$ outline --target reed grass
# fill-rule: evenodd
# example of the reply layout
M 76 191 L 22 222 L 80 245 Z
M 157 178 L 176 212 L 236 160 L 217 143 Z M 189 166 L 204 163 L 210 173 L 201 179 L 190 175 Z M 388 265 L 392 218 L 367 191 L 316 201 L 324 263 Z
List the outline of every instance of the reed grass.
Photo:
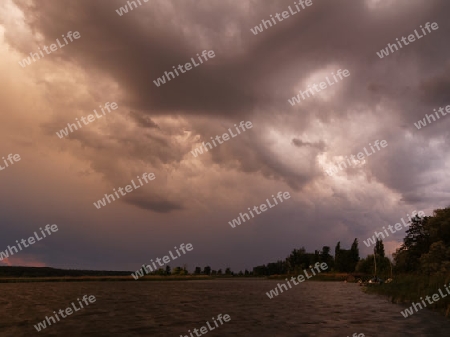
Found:
M 440 290 L 449 296 L 440 299 L 431 305 L 427 304 L 427 308 L 443 313 L 448 318 L 450 314 L 450 295 L 445 291 L 444 285 L 449 285 L 450 279 L 450 274 L 444 275 L 442 274 L 430 276 L 422 275 L 413 275 L 409 274 L 396 276 L 391 283 L 365 288 L 366 292 L 388 296 L 392 303 L 405 303 L 420 302 L 420 297 L 431 296 Z

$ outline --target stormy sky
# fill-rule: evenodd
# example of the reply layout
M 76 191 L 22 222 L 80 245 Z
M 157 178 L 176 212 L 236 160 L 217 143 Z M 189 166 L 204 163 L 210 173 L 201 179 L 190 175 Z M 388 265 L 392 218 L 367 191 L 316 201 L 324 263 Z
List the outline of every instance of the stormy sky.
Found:
M 328 244 L 333 250 L 338 240 L 345 249 L 358 237 L 362 257 L 372 251 L 361 242 L 416 209 L 431 215 L 433 209 L 448 206 L 450 190 L 449 117 L 444 117 L 418 130 L 413 124 L 437 108 L 450 104 L 449 1 L 439 0 L 342 0 L 336 1 L 312 0 L 312 5 L 254 36 L 250 29 L 293 5 L 294 1 L 232 0 L 152 0 L 119 17 L 117 9 L 128 4 L 122 0 L 5 0 L 0 3 L 0 70 L 2 81 L 0 96 L 0 157 L 18 153 L 23 159 L 0 171 L 1 251 L 47 224 L 57 224 L 60 231 L 7 259 L 0 264 L 92 269 L 134 270 L 183 243 L 192 243 L 194 250 L 170 265 L 177 266 L 243 269 L 285 258 L 292 249 L 303 246 L 311 252 Z M 144 172 L 153 172 L 157 179 L 98 210 L 92 203 Z M 280 191 L 288 191 L 292 198 L 233 229 L 227 222 Z M 348 69 L 351 76 L 292 107 L 287 100 L 340 69 Z M 377 140 L 386 140 L 389 145 L 356 165 L 329 176 L 324 171 Z M 254 127 L 195 158 L 190 151 L 242 121 L 251 121 Z M 157 88 L 153 81 L 179 64 L 184 64 L 204 50 L 214 50 L 215 57 Z M 108 102 L 116 102 L 120 108 L 61 139 L 55 133 Z M 429 22 L 436 22 L 440 28 L 381 59 L 376 52 Z M 24 68 L 18 62 L 54 42 L 70 31 L 78 31 L 81 37 Z M 404 238 L 404 230 L 384 240 L 387 254 L 394 252 Z

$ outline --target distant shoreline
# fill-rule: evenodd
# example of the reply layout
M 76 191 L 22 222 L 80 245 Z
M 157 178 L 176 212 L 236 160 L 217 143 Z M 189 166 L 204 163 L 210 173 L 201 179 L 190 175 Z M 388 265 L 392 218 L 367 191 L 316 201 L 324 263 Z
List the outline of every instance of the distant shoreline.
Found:
M 71 276 L 27 277 L 0 277 L 0 283 L 23 283 L 46 282 L 88 282 L 92 281 L 97 282 L 102 282 L 151 281 L 178 281 L 215 280 L 247 280 L 251 281 L 260 280 L 273 280 L 284 279 L 293 275 L 276 275 L 261 277 L 245 276 L 235 276 L 185 275 L 168 275 L 164 276 L 158 275 L 147 275 L 137 280 L 134 279 L 128 275 L 126 276 L 119 276 L 110 275 L 106 276 Z M 312 281 L 323 281 L 340 282 L 344 281 L 348 278 L 348 274 L 330 274 L 317 275 Z
M 23 283 L 46 282 L 88 282 L 92 281 L 99 282 L 123 282 L 130 281 L 137 282 L 130 276 L 79 276 L 61 277 L 55 276 L 57 277 L 0 277 L 0 283 Z M 213 279 L 212 277 L 205 275 L 198 275 L 176 276 L 163 276 L 154 275 L 150 276 L 145 276 L 137 281 L 178 281 L 201 280 L 206 280 Z
M 148 274 L 136 280 L 131 276 L 131 272 L 127 271 L 76 270 L 45 267 L 24 267 L 0 266 L 0 283 L 19 283 L 42 282 L 87 282 L 91 281 L 100 282 L 111 281 L 109 282 L 142 281 L 184 281 L 207 280 L 276 280 L 288 278 L 292 276 L 296 276 L 296 274 L 277 274 L 268 276 L 258 275 L 260 276 L 249 275 L 227 274 L 215 274 L 211 275 L 203 274 L 182 274 L 160 275 L 152 275 Z M 346 280 L 350 282 L 355 281 L 355 276 L 360 277 L 362 276 L 353 275 L 346 273 L 339 273 L 331 272 L 329 273 L 323 273 L 315 276 L 314 281 L 338 281 L 342 282 Z

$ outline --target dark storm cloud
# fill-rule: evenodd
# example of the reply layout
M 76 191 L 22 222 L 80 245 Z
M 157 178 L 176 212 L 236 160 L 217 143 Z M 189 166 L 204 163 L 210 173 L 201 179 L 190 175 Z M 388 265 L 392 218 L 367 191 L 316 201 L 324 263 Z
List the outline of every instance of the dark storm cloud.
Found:
M 43 0 L 34 7 L 21 6 L 28 15 L 29 21 L 33 28 L 43 33 L 48 41 L 53 40 L 69 30 L 79 30 L 82 36 L 77 47 L 62 53 L 65 60 L 72 60 L 90 68 L 100 69 L 112 76 L 126 89 L 130 105 L 134 108 L 147 110 L 157 114 L 171 113 L 175 110 L 182 109 L 176 113 L 213 114 L 218 113 L 228 115 L 242 113 L 244 109 L 250 109 L 256 100 L 256 95 L 251 93 L 253 79 L 248 73 L 246 63 L 217 53 L 215 58 L 158 88 L 152 82 L 178 64 L 184 64 L 204 49 L 215 49 L 212 45 L 204 46 L 200 49 L 192 48 L 190 39 L 183 37 L 180 24 L 170 25 L 171 17 L 164 17 L 157 5 L 147 4 L 122 17 L 117 16 L 115 9 L 127 3 L 120 1 L 83 1 L 66 3 Z M 175 4 L 179 13 L 191 7 L 189 3 Z M 22 46 L 21 51 L 26 52 L 28 46 Z
M 269 6 L 251 5 L 246 16 L 230 16 L 226 22 L 221 18 L 234 14 L 233 2 L 188 1 L 183 3 L 167 2 L 174 5 L 176 18 L 163 16 L 167 14 L 156 4 L 147 3 L 120 18 L 114 10 L 127 3 L 122 1 L 93 1 L 59 2 L 44 0 L 32 7 L 22 6 L 32 27 L 45 35 L 49 42 L 69 30 L 79 29 L 83 34 L 76 47 L 61 50 L 63 57 L 72 60 L 90 68 L 101 69 L 115 78 L 128 95 L 130 106 L 154 113 L 201 114 L 229 116 L 251 114 L 254 107 L 270 104 L 282 107 L 291 87 L 311 71 L 331 62 L 339 62 L 352 71 L 352 85 L 342 98 L 346 105 L 361 103 L 371 99 L 364 84 L 376 79 L 376 84 L 390 87 L 386 94 L 397 95 L 398 83 L 392 83 L 392 78 L 381 77 L 375 63 L 384 63 L 388 69 L 394 56 L 380 60 L 374 53 L 401 35 L 409 32 L 425 21 L 434 20 L 441 23 L 439 30 L 403 50 L 407 58 L 416 58 L 424 65 L 432 66 L 427 60 L 429 53 L 426 48 L 444 42 L 449 28 L 444 25 L 445 14 L 450 5 L 433 1 L 418 8 L 418 1 L 410 1 L 417 9 L 408 11 L 408 17 L 401 11 L 395 11 L 379 16 L 368 10 L 364 1 L 316 2 L 309 8 L 255 36 L 248 30 L 269 14 L 286 8 L 292 1 L 275 1 Z M 225 33 L 227 22 L 235 24 L 242 32 L 235 37 L 245 42 L 245 53 L 228 53 L 220 56 L 221 41 L 214 41 L 215 45 L 202 47 L 212 49 L 217 48 L 215 58 L 159 87 L 155 86 L 152 81 L 174 66 L 186 62 L 198 52 L 192 44 L 199 45 L 200 35 L 197 41 L 189 41 L 182 31 L 184 24 L 189 28 L 201 27 L 206 38 Z M 210 8 L 208 15 L 204 15 L 204 8 Z M 30 48 L 21 46 L 23 53 Z M 397 6 L 401 7 L 404 2 L 399 1 Z
M 130 115 L 135 122 L 136 122 L 138 126 L 145 128 L 156 128 L 160 129 L 160 127 L 148 116 L 144 114 L 132 111 L 130 111 Z
M 271 247 L 263 250 L 254 249 L 252 264 L 265 263 L 274 256 L 285 257 L 301 240 L 311 252 L 325 244 L 332 246 L 340 239 L 348 248 L 355 236 L 366 238 L 381 221 L 393 222 L 399 219 L 399 208 L 414 204 L 426 208 L 441 204 L 449 187 L 445 171 L 449 121 L 443 119 L 419 131 L 412 124 L 436 107 L 450 103 L 446 94 L 450 81 L 448 62 L 450 26 L 447 22 L 450 2 L 401 0 L 370 10 L 366 1 L 314 1 L 312 6 L 255 36 L 249 30 L 272 14 L 285 10 L 293 1 L 151 1 L 121 17 L 114 11 L 127 1 L 63 1 L 35 0 L 30 7 L 27 1 L 16 1 L 23 10 L 27 23 L 49 43 L 69 31 L 79 30 L 82 38 L 46 58 L 47 62 L 66 61 L 86 70 L 93 92 L 99 78 L 110 78 L 124 95 L 122 119 L 109 121 L 99 131 L 87 128 L 72 134 L 65 140 L 56 139 L 54 132 L 75 118 L 59 114 L 43 129 L 56 140 L 53 146 L 75 154 L 113 187 L 123 186 L 145 167 L 147 172 L 155 169 L 158 183 L 167 178 L 166 171 L 177 171 L 194 143 L 207 141 L 243 120 L 251 120 L 255 127 L 196 159 L 214 163 L 224 172 L 236 172 L 236 183 L 241 185 L 227 195 L 229 201 L 251 189 L 247 177 L 262 177 L 258 184 L 272 188 L 273 182 L 282 188 L 285 182 L 299 197 L 282 211 L 276 211 L 259 220 L 257 229 L 252 229 L 238 239 L 247 252 L 250 238 L 254 247 Z M 211 189 L 220 197 L 225 189 L 221 181 L 205 183 L 189 180 L 198 173 L 208 182 L 208 170 L 197 173 L 197 161 L 191 166 L 179 170 L 184 179 L 177 194 L 167 186 L 128 196 L 121 201 L 155 213 L 150 216 L 174 214 L 169 225 L 177 224 L 177 214 L 187 211 L 189 196 L 207 210 L 215 197 L 202 203 L 200 194 Z M 345 170 L 348 180 L 328 184 L 316 160 L 325 153 L 335 156 L 355 154 L 377 138 L 388 140 L 389 146 L 370 158 L 365 167 Z M 313 73 L 336 67 L 348 69 L 352 75 L 340 84 L 331 99 L 307 101 L 293 108 L 287 102 Z M 438 30 L 381 60 L 375 53 L 425 23 L 435 21 L 440 25 Z M 215 51 L 216 57 L 159 87 L 152 82 L 176 65 L 185 63 L 204 49 Z M 17 38 L 6 29 L 5 37 L 12 46 L 25 54 L 37 49 Z M 234 216 L 217 206 L 208 222 L 220 227 Z M 71 97 L 64 87 L 39 79 L 54 97 Z M 220 242 L 231 247 L 230 240 L 210 236 L 202 242 Z M 69 100 L 80 111 L 91 111 L 92 107 Z M 223 261 L 242 261 L 242 255 L 223 256 Z M 180 117 L 183 121 L 172 126 L 163 119 Z M 209 255 L 216 247 L 202 251 L 205 264 Z M 314 131 L 326 129 L 321 139 L 315 138 Z M 309 187 L 305 200 L 301 200 L 301 189 Z M 365 172 L 364 181 L 351 181 Z M 285 147 L 278 146 L 286 134 Z M 103 97 L 99 88 L 94 97 Z M 351 128 L 358 117 L 359 126 Z M 268 134 L 275 130 L 276 136 L 270 138 Z M 234 206 L 244 209 L 250 204 Z M 295 157 L 299 163 L 288 162 Z M 273 244 L 274 236 L 280 241 Z
M 182 210 L 183 208 L 181 205 L 167 200 L 162 200 L 156 197 L 148 197 L 144 195 L 132 194 L 127 199 L 127 203 L 131 204 L 143 209 L 146 209 L 161 213 L 168 213 L 175 210 Z
M 280 116 L 292 112 L 285 103 L 297 83 L 313 72 L 331 64 L 338 64 L 350 70 L 351 75 L 341 93 L 330 103 L 319 103 L 314 106 L 300 107 L 298 120 L 308 121 L 313 116 L 327 122 L 332 118 L 347 118 L 355 108 L 372 109 L 383 100 L 395 108 L 406 123 L 411 123 L 413 117 L 423 115 L 424 108 L 444 100 L 449 78 L 438 73 L 448 55 L 446 40 L 449 32 L 446 17 L 450 4 L 443 2 L 400 1 L 392 5 L 394 9 L 378 14 L 378 9 L 369 10 L 365 1 L 313 2 L 312 6 L 255 36 L 249 30 L 269 15 L 287 8 L 291 1 L 275 1 L 268 5 L 253 3 L 245 13 L 238 14 L 232 2 L 187 1 L 183 3 L 166 2 L 174 6 L 173 17 L 158 3 L 147 3 L 120 18 L 114 10 L 126 3 L 122 1 L 85 1 L 69 2 L 40 1 L 35 6 L 27 7 L 21 2 L 31 26 L 50 40 L 69 30 L 80 30 L 82 37 L 75 48 L 62 50 L 62 57 L 92 69 L 99 69 L 113 77 L 126 92 L 129 106 L 142 112 L 131 114 L 138 126 L 145 128 L 154 126 L 144 114 L 162 114 L 209 115 L 213 125 L 215 116 L 229 119 L 257 114 L 267 115 L 271 109 L 277 109 Z M 261 139 L 257 135 L 253 140 L 230 145 L 232 151 L 220 150 L 211 153 L 214 161 L 222 165 L 237 158 L 243 172 L 260 172 L 267 177 L 273 176 L 284 179 L 292 186 L 297 188 L 317 176 L 318 172 L 302 177 L 288 169 L 271 156 L 259 143 Z M 408 34 L 426 21 L 439 22 L 439 30 L 383 59 L 379 59 L 375 53 L 398 37 Z M 159 87 L 152 82 L 175 65 L 185 63 L 203 49 L 215 49 L 215 58 Z M 164 157 L 171 151 L 170 160 L 179 160 L 183 153 L 168 145 L 168 141 L 152 135 L 145 136 L 162 150 L 146 145 L 146 157 L 155 164 L 154 156 Z M 234 38 L 243 44 L 243 52 L 227 51 L 225 43 L 215 37 L 224 35 L 231 22 L 241 31 Z M 130 155 L 141 156 L 143 152 L 140 140 L 123 139 L 118 141 L 131 148 Z M 410 83 L 401 65 L 414 61 L 419 78 Z M 193 29 L 200 27 L 198 41 L 183 33 L 183 28 Z M 395 160 L 386 163 L 388 172 L 398 172 Z M 211 126 L 200 131 L 207 140 L 213 126 Z M 397 179 L 386 179 L 392 182 L 391 187 L 402 190 Z M 408 180 L 414 179 L 414 173 L 407 169 L 410 158 L 405 158 L 403 168 L 413 174 Z M 391 146 L 392 157 L 398 157 L 395 148 Z M 200 42 L 202 38 L 213 43 L 206 45 Z M 439 45 L 439 53 L 429 53 Z M 303 130 L 307 129 L 309 123 L 304 123 Z M 322 142 L 322 149 L 329 145 Z M 280 126 L 289 130 L 290 126 Z
M 326 147 L 324 142 L 314 143 L 309 142 L 305 142 L 300 139 L 298 139 L 294 138 L 292 141 L 293 144 L 298 147 L 304 147 L 304 146 L 308 147 L 312 147 L 318 149 L 319 151 L 323 151 Z

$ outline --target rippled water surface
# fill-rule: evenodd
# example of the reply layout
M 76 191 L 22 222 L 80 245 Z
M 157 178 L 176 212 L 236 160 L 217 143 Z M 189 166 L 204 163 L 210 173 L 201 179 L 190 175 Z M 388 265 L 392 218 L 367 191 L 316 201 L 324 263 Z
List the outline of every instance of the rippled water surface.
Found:
M 0 284 L 0 336 L 174 336 L 189 336 L 188 330 L 199 329 L 219 314 L 230 314 L 231 321 L 207 333 L 208 337 L 223 336 L 351 336 L 355 333 L 363 333 L 367 336 L 450 336 L 450 319 L 424 309 L 405 319 L 400 313 L 404 306 L 393 304 L 383 297 L 364 294 L 356 284 L 336 282 L 304 282 L 272 299 L 268 298 L 265 293 L 276 286 L 277 280 L 215 280 L 211 281 L 167 282 L 108 282 Z M 98 299 L 95 303 L 50 326 L 38 333 L 33 326 L 55 310 L 64 309 L 85 294 L 94 296 Z

